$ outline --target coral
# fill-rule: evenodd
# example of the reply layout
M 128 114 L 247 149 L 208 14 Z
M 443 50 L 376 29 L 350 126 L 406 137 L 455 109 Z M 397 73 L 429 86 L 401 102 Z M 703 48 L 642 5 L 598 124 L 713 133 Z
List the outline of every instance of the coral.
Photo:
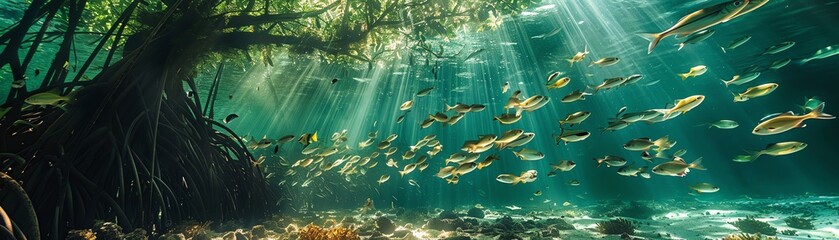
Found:
M 114 240 L 123 238 L 122 228 L 116 224 L 111 222 L 107 222 L 97 221 L 94 225 L 94 231 L 97 239 L 103 240 L 109 240 L 114 239 Z
M 381 217 L 377 219 L 376 218 L 376 222 L 377 230 L 380 232 L 384 234 L 392 234 L 396 228 L 396 226 L 391 219 L 390 219 L 386 217 Z
M 475 218 L 483 218 L 485 217 L 485 213 L 482 209 L 474 207 L 472 208 L 470 208 L 467 212 L 467 216 Z
M 95 233 L 90 229 L 85 229 L 83 230 L 73 230 L 69 232 L 66 238 L 68 240 L 95 240 L 96 238 Z
M 300 229 L 298 232 L 299 239 L 304 240 L 360 240 L 358 233 L 352 229 L 340 226 L 335 226 L 329 229 L 325 229 L 315 225 L 311 224 Z
M 628 234 L 634 234 L 634 233 L 636 227 L 629 221 L 622 218 L 618 218 L 613 220 L 597 223 L 596 230 L 601 233 L 610 235 L 621 234 L 625 233 Z
M 773 236 L 777 234 L 777 229 L 768 224 L 768 223 L 756 220 L 752 217 L 747 217 L 744 219 L 740 219 L 731 224 L 738 228 L 741 231 L 745 233 L 758 233 L 766 235 Z
M 791 216 L 786 218 L 785 217 L 784 221 L 786 225 L 792 228 L 810 230 L 810 229 L 814 229 L 814 225 L 812 224 L 812 220 L 810 219 L 795 216 Z
M 764 237 L 760 234 L 753 234 L 742 233 L 738 234 L 733 234 L 723 237 L 722 240 L 776 240 L 779 238 L 771 237 Z
M 797 236 L 797 232 L 796 230 L 786 229 L 788 230 L 783 230 L 780 232 L 782 235 L 793 236 Z

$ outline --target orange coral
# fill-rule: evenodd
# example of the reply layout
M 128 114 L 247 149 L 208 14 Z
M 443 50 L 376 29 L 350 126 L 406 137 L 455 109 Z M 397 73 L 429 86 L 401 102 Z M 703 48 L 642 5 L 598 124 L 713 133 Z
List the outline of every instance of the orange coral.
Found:
M 304 240 L 360 240 L 360 238 L 355 230 L 348 228 L 340 226 L 335 226 L 331 228 L 327 229 L 322 228 L 312 224 L 310 224 L 305 227 L 299 230 L 298 233 L 299 239 Z

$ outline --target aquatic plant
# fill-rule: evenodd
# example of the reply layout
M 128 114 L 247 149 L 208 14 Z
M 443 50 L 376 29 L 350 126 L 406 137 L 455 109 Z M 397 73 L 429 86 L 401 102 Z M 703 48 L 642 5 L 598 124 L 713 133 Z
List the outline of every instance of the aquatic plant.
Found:
M 597 223 L 596 230 L 601 233 L 611 235 L 622 234 L 626 233 L 627 234 L 634 234 L 636 227 L 629 221 L 625 219 L 621 218 L 611 220 Z
M 337 225 L 332 227 L 333 228 L 325 229 L 320 227 L 312 224 L 310 224 L 298 230 L 298 239 L 305 240 L 360 240 L 358 233 L 353 229 Z
M 773 237 L 765 237 L 760 234 L 759 234 L 738 233 L 740 234 L 733 234 L 723 237 L 722 240 L 776 240 L 779 238 Z
M 795 230 L 789 229 L 785 229 L 787 230 L 783 230 L 780 232 L 782 235 L 793 236 L 797 236 L 797 231 Z
M 810 230 L 810 229 L 814 229 L 814 226 L 811 219 L 799 217 L 797 216 L 792 216 L 785 218 L 784 221 L 786 225 L 792 228 Z
M 745 233 L 758 233 L 766 235 L 773 236 L 777 234 L 777 229 L 773 227 L 769 224 L 755 219 L 751 215 L 743 219 L 739 219 L 731 224 L 738 228 L 741 231 Z

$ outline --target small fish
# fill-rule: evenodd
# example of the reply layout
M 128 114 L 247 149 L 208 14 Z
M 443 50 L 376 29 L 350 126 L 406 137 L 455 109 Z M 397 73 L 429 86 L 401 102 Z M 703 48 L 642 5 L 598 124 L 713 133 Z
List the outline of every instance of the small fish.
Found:
M 699 66 L 692 67 L 688 73 L 678 74 L 678 76 L 680 76 L 682 80 L 685 80 L 690 77 L 697 77 L 702 75 L 707 72 L 707 67 L 703 65 L 697 65 Z
M 447 103 L 445 106 L 445 111 L 450 111 L 454 110 L 455 112 L 462 113 L 466 113 L 471 111 L 471 105 L 469 105 L 461 103 L 457 103 L 453 106 L 449 106 Z
M 675 35 L 678 37 L 684 37 L 697 32 L 727 21 L 737 16 L 738 13 L 748 6 L 749 0 L 736 0 L 732 1 L 728 1 L 706 8 L 695 11 L 683 17 L 674 25 L 660 33 L 641 33 L 640 36 L 650 41 L 648 48 L 648 54 L 651 53 L 661 40 L 671 35 Z
M 770 64 L 769 69 L 777 70 L 789 64 L 792 60 L 793 59 L 779 59 Z
M 527 183 L 535 181 L 537 177 L 537 171 L 535 170 L 530 170 L 523 172 L 518 176 L 510 174 L 501 174 L 496 177 L 496 180 L 500 182 L 509 184 L 516 185 L 519 183 Z
M 629 85 L 634 84 L 643 79 L 643 75 L 639 74 L 633 74 L 635 75 L 631 75 L 625 78 L 624 82 L 620 85 L 622 86 L 626 86 Z
M 519 138 L 524 132 L 523 130 L 519 129 L 512 129 L 514 130 L 509 130 L 501 134 L 501 136 L 496 139 L 494 143 L 508 143 L 513 141 Z
M 707 183 L 698 183 L 689 187 L 697 193 L 714 193 L 720 190 L 720 188 L 711 184 Z
M 469 173 L 473 171 L 477 168 L 478 164 L 474 162 L 464 162 L 459 165 L 455 171 L 455 174 L 458 175 L 464 175 Z
M 583 61 L 585 58 L 587 54 L 589 54 L 588 48 L 585 44 L 584 51 L 580 52 L 578 52 L 573 56 L 569 59 L 567 59 L 571 66 L 572 68 L 574 63 Z
M 606 127 L 602 129 L 602 133 L 608 132 L 612 132 L 617 131 L 623 129 L 627 127 L 632 124 L 630 122 L 620 121 L 612 121 L 608 123 L 607 127 Z
M 457 113 L 459 114 L 450 117 L 446 124 L 450 125 L 454 125 L 455 124 L 466 115 L 463 113 Z
M 49 91 L 37 93 L 26 98 L 24 102 L 31 105 L 42 106 L 57 106 L 63 103 L 70 101 L 73 97 L 75 91 L 74 91 L 67 95 L 63 96 L 60 95 L 60 91 L 57 89 Z
M 590 96 L 593 94 L 578 90 L 575 90 L 575 91 L 567 95 L 561 99 L 561 102 L 568 103 L 574 102 L 587 99 L 586 98 L 586 96 Z
M 317 132 L 313 133 L 307 133 L 303 134 L 298 138 L 298 142 L 303 145 L 306 146 L 307 146 L 314 142 L 317 142 L 318 140 Z
M 337 78 L 333 78 L 331 81 L 331 84 L 334 84 L 338 82 L 338 79 Z
M 400 177 L 405 177 L 403 176 L 412 172 L 416 169 L 417 164 L 415 163 L 411 163 L 406 165 L 405 165 L 402 171 L 399 171 L 399 174 L 402 176 Z
M 820 49 L 810 57 L 806 58 L 803 59 L 798 62 L 801 64 L 805 64 L 811 61 L 825 58 L 837 55 L 839 55 L 839 45 L 832 45 L 824 48 Z
M 639 138 L 633 139 L 627 142 L 623 147 L 628 150 L 633 151 L 647 151 L 651 149 L 656 151 L 660 153 L 673 147 L 677 143 L 674 141 L 670 141 L 668 136 L 664 136 L 654 141 L 649 138 Z
M 400 105 L 400 110 L 405 111 L 410 109 L 413 105 L 413 100 L 410 100 L 405 102 Z
M 500 149 L 504 149 L 510 147 L 517 147 L 522 146 L 528 143 L 534 139 L 535 135 L 535 133 L 523 133 L 516 139 L 508 143 L 497 143 L 498 148 Z
M 380 185 L 389 180 L 390 179 L 390 175 L 384 174 L 385 175 L 381 175 L 378 181 L 377 181 Z
M 808 146 L 806 143 L 793 141 L 786 142 L 781 142 L 777 143 L 769 144 L 762 150 L 755 152 L 749 152 L 749 155 L 742 155 L 735 157 L 734 162 L 751 162 L 755 160 L 762 155 L 778 156 L 787 155 L 797 152 L 802 150 Z
M 431 92 L 436 88 L 434 87 L 431 87 L 420 90 L 416 95 L 416 96 L 420 97 L 428 95 Z
M 430 114 L 428 115 L 430 119 L 433 119 L 438 122 L 447 122 L 448 118 L 449 117 L 445 114 L 440 112 L 436 112 L 434 115 Z
M 589 65 L 589 67 L 592 66 L 597 65 L 602 68 L 603 67 L 611 66 L 617 64 L 620 60 L 620 58 L 614 57 L 605 57 L 607 58 L 602 58 L 596 61 L 592 61 Z
M 548 82 L 546 85 L 546 88 L 549 89 L 559 89 L 566 86 L 570 81 L 570 77 L 564 77 L 557 80 L 552 83 Z
M 619 168 L 617 172 L 619 175 L 624 176 L 629 176 L 633 177 L 642 176 L 649 176 L 647 172 L 647 167 L 638 167 L 624 166 L 620 168 Z M 643 178 L 647 178 L 649 177 L 645 177 Z
M 732 41 L 725 47 L 721 47 L 724 53 L 725 53 L 729 50 L 732 50 L 744 44 L 749 41 L 752 37 L 747 35 L 739 38 Z
M 684 41 L 681 43 L 677 44 L 678 48 L 677 51 L 681 50 L 683 47 L 689 44 L 695 44 L 703 41 L 709 38 L 714 35 L 715 31 L 711 29 L 706 29 L 708 30 L 703 30 L 692 34 Z
M 538 190 L 532 195 L 537 196 L 541 196 L 542 194 L 543 193 L 539 190 Z
M 720 129 L 733 129 L 738 127 L 739 123 L 735 121 L 731 120 L 718 120 L 718 121 L 710 123 L 707 124 L 709 128 L 714 127 Z
M 702 157 L 696 160 L 689 164 L 679 157 L 675 157 L 674 160 L 660 164 L 656 166 L 652 169 L 653 173 L 666 176 L 675 176 L 684 177 L 690 170 L 688 169 L 707 170 L 701 165 Z
M 470 112 L 483 112 L 481 111 L 485 110 L 486 106 L 482 104 L 474 104 L 470 105 Z
M 446 178 L 452 175 L 455 171 L 457 167 L 453 166 L 448 166 L 441 168 L 439 171 L 436 175 L 437 177 L 442 178 Z
M 559 121 L 559 125 L 569 124 L 570 127 L 572 127 L 576 124 L 579 124 L 584 121 L 589 117 L 591 116 L 591 112 L 585 111 L 581 111 L 573 113 L 567 115 L 565 119 Z
M 570 179 L 567 183 L 568 185 L 573 186 L 580 186 L 580 181 L 575 179 L 571 180 Z
M 564 160 L 557 164 L 551 164 L 551 168 L 554 170 L 558 170 L 563 172 L 567 172 L 572 170 L 575 166 L 576 168 L 576 163 L 573 161 L 568 160 Z
M 483 162 L 478 163 L 477 168 L 479 170 L 489 166 L 490 165 L 494 162 L 494 161 L 499 159 L 499 156 L 495 154 L 493 154 L 488 156 L 482 161 Z
M 502 87 L 502 93 L 506 93 L 509 89 L 510 84 L 508 83 L 510 82 L 505 82 L 503 86 Z
M 680 99 L 675 101 L 675 106 L 669 109 L 663 113 L 664 115 L 663 117 L 666 119 L 674 113 L 678 112 L 683 114 L 687 112 L 700 105 L 704 100 L 706 96 L 700 95 L 694 95 L 686 98 Z
M 621 86 L 626 80 L 626 78 L 622 77 L 617 77 L 613 78 L 609 78 L 604 80 L 600 85 L 592 87 L 595 89 L 594 93 L 596 93 L 601 90 L 608 90 L 617 87 Z
M 725 79 L 721 79 L 727 87 L 731 85 L 731 84 L 740 85 L 750 82 L 760 76 L 761 72 L 754 72 L 744 75 L 737 75 L 733 76 L 731 80 L 726 81 Z
M 805 103 L 803 105 L 799 106 L 803 111 L 807 112 L 811 111 L 815 109 L 821 104 L 823 103 L 822 101 L 815 97 L 811 97 L 813 98 L 809 98 L 805 99 Z
M 606 155 L 605 157 L 593 159 L 597 162 L 598 167 L 604 163 L 609 167 L 616 166 L 614 167 L 624 166 L 627 162 L 627 160 L 623 158 L 618 156 Z
M 579 142 L 584 140 L 591 136 L 590 132 L 582 130 L 575 130 L 562 128 L 560 134 L 554 134 L 553 136 L 555 140 L 556 145 L 559 145 L 562 141 L 566 145 L 571 142 Z
M 510 206 L 505 206 L 505 208 L 506 208 L 513 211 L 520 210 L 523 208 L 513 205 Z
M 226 124 L 239 117 L 237 114 L 230 114 L 222 120 Z
M 788 41 L 779 44 L 768 47 L 761 55 L 767 55 L 776 54 L 786 50 L 790 48 L 795 45 L 795 41 Z
M 457 175 L 452 176 L 451 178 L 447 179 L 446 180 L 448 184 L 454 184 L 456 185 L 459 181 L 459 176 Z
M 519 121 L 520 120 L 522 115 L 512 114 L 506 113 L 499 116 L 495 116 L 494 119 L 495 120 L 502 124 L 509 125 L 509 124 L 513 124 Z
M 744 93 L 735 94 L 734 98 L 734 102 L 744 102 L 750 99 L 768 95 L 774 91 L 780 85 L 776 83 L 768 83 L 748 88 Z
M 530 160 L 538 160 L 543 159 L 545 155 L 542 153 L 536 150 L 525 148 L 523 148 L 519 151 L 517 152 L 513 151 L 514 155 L 525 161 Z

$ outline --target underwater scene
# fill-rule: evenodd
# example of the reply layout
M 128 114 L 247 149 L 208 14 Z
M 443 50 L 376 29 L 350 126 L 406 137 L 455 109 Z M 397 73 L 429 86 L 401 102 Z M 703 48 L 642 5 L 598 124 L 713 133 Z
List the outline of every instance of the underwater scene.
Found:
M 343 0 L 5 0 L 0 7 L 0 239 L 225 239 L 296 239 L 311 240 L 406 239 L 839 239 L 839 163 L 836 159 L 839 103 L 839 0 Z

